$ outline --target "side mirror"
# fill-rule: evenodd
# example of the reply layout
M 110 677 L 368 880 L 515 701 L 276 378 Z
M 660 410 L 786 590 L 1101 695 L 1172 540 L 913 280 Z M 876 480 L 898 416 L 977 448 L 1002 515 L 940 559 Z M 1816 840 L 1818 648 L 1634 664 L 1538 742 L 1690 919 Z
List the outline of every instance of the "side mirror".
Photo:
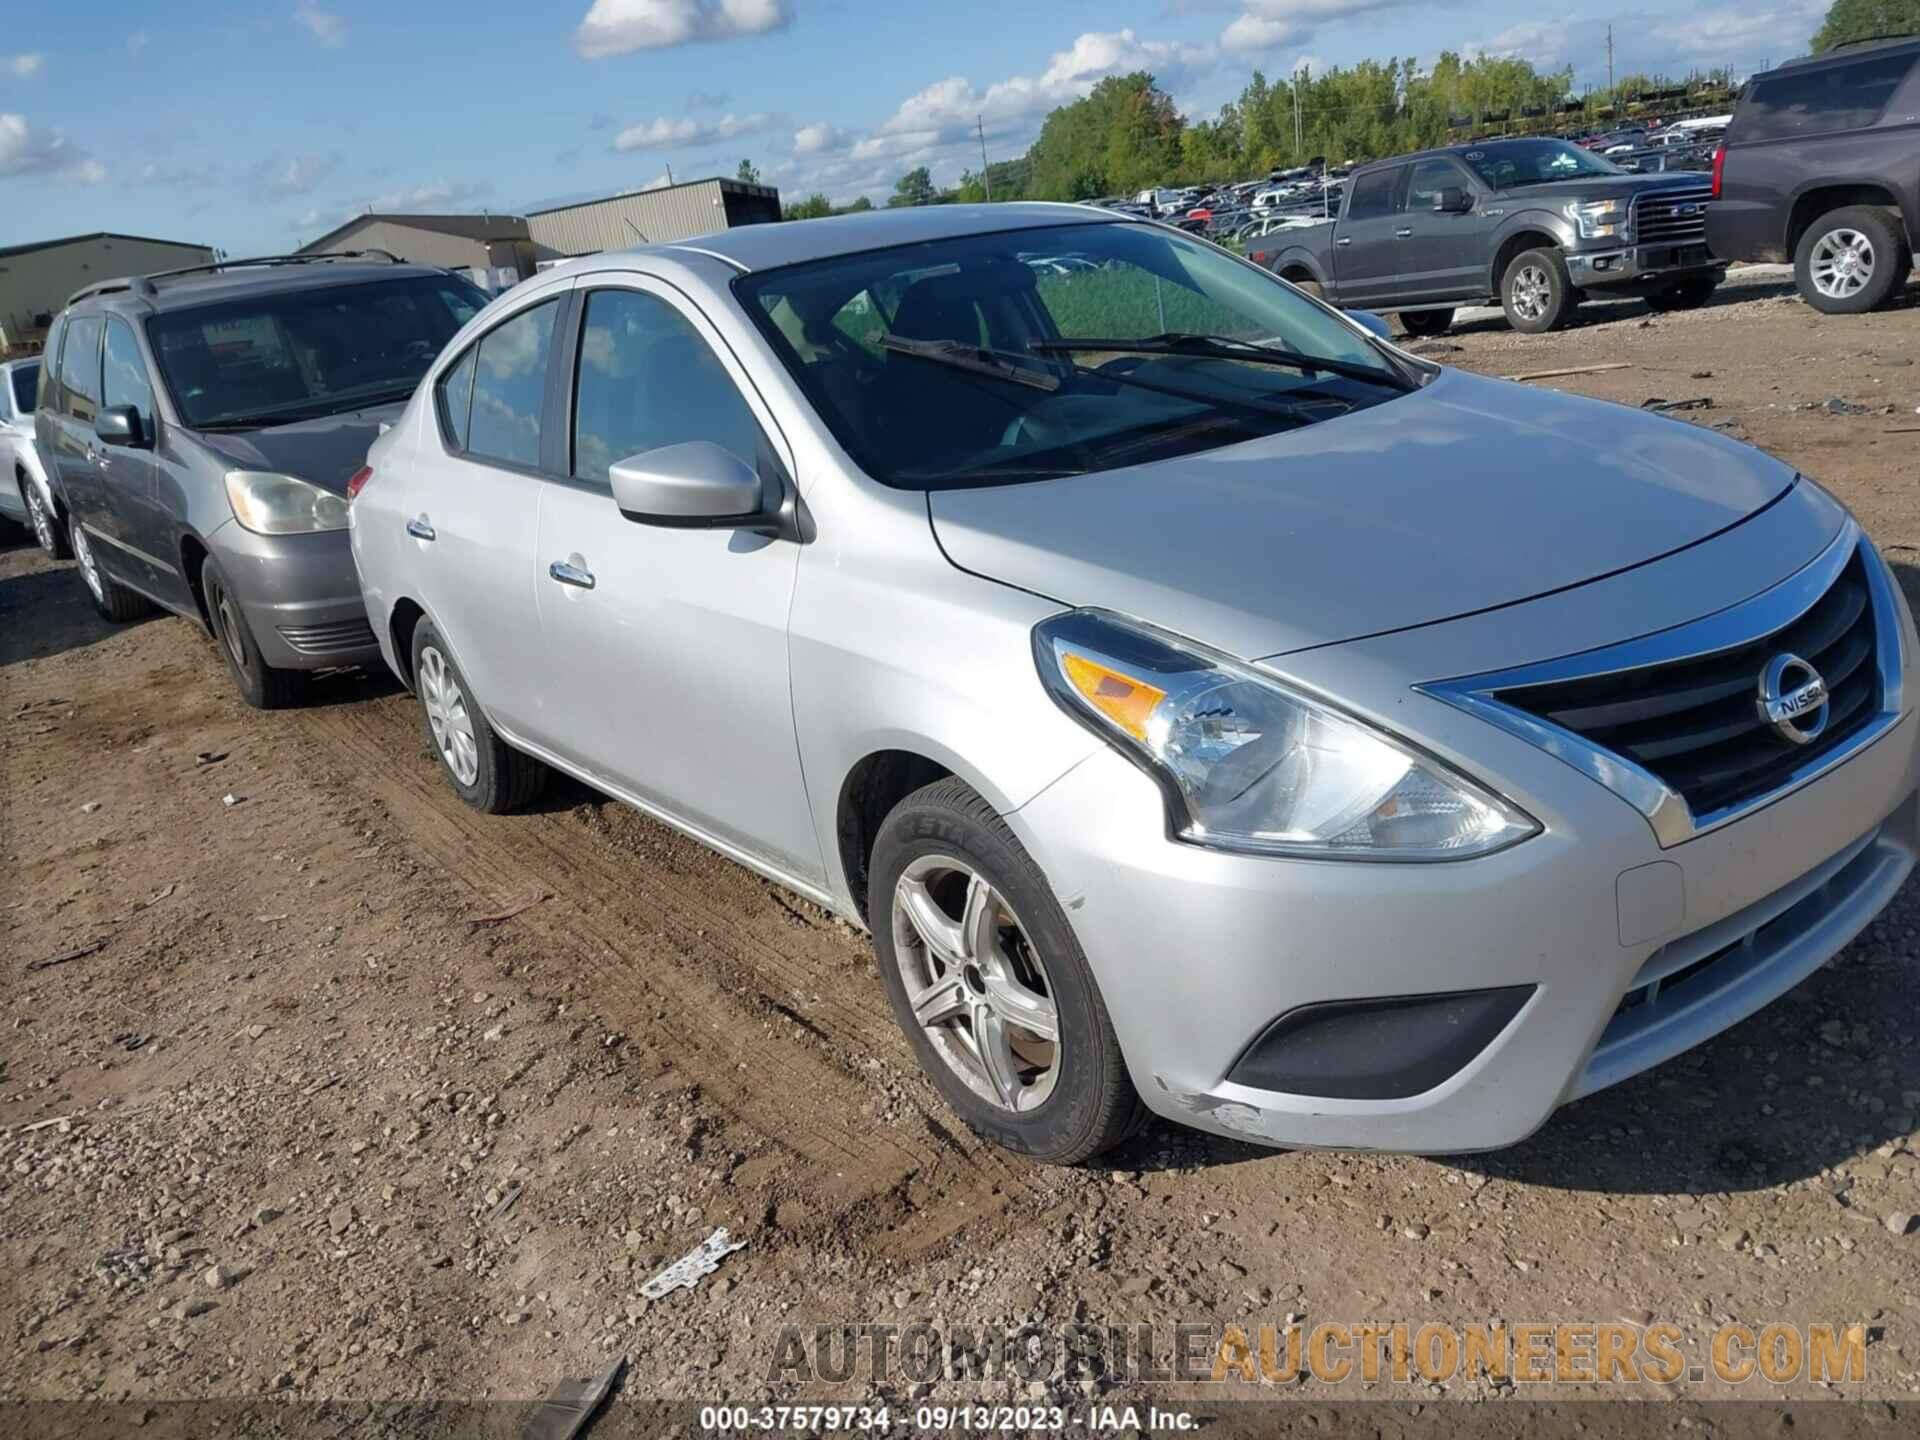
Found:
M 615 503 L 626 517 L 637 522 L 673 528 L 751 528 L 773 521 L 776 507 L 767 504 L 767 487 L 754 467 L 733 453 L 709 441 L 692 441 L 653 449 L 624 459 L 610 467 L 610 482 Z
M 96 435 L 104 444 L 132 448 L 146 448 L 152 443 L 152 437 L 147 434 L 139 411 L 129 404 L 101 409 L 97 414 L 94 427 Z
M 1344 312 L 1348 318 L 1382 341 L 1390 341 L 1392 337 L 1390 325 L 1382 316 L 1375 312 L 1364 310 L 1348 310 Z
M 1473 198 L 1463 187 L 1442 187 L 1436 194 L 1433 208 L 1436 213 L 1461 214 L 1470 212 L 1473 207 Z

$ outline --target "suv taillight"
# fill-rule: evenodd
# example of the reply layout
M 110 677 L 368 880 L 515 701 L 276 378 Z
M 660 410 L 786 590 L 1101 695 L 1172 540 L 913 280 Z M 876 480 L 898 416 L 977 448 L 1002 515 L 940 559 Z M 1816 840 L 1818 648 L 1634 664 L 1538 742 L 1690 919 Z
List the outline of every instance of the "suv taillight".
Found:
M 350 503 L 354 500 L 372 478 L 374 473 L 371 467 L 362 467 L 347 482 L 345 493 L 346 498 Z
M 1724 167 L 1727 148 L 1723 145 L 1717 146 L 1712 158 L 1711 198 L 1716 200 L 1721 199 Z

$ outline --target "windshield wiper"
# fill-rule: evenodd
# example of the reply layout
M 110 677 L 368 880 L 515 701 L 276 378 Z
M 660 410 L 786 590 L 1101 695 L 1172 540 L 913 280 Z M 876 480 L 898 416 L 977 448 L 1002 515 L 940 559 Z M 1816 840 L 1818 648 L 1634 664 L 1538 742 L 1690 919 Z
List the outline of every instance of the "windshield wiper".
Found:
M 1386 370 L 1355 362 L 1278 349 L 1256 342 L 1234 338 L 1172 332 L 1162 335 L 1134 339 L 1112 338 L 1088 338 L 1030 341 L 1027 348 L 1035 354 L 1090 352 L 1151 355 L 1188 355 L 1275 365 L 1311 373 L 1326 373 L 1407 392 L 1416 387 L 1396 370 Z
M 882 348 L 892 352 L 941 363 L 967 372 L 1052 392 L 1061 389 L 1061 380 L 1057 375 L 1034 369 L 1022 362 L 1023 357 L 949 340 L 915 340 L 886 335 L 878 341 Z

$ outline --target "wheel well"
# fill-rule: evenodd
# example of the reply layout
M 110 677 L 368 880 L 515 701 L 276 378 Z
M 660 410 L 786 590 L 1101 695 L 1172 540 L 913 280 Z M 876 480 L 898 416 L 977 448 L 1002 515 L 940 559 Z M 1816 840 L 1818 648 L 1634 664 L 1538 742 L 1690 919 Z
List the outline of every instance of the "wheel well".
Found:
M 1297 284 L 1306 283 L 1319 283 L 1318 277 L 1304 264 L 1296 262 L 1284 266 L 1278 272 L 1283 279 Z
M 204 623 L 211 629 L 211 617 L 205 596 L 202 575 L 208 552 L 205 546 L 193 535 L 182 536 L 180 544 L 180 552 L 183 572 Z
M 1836 209 L 1854 206 L 1872 206 L 1890 209 L 1897 224 L 1901 219 L 1897 198 L 1883 186 L 1867 184 L 1853 184 L 1822 187 L 1808 192 L 1796 199 L 1790 214 L 1785 249 L 1789 257 L 1794 256 L 1805 233 L 1822 216 Z
M 890 812 L 907 795 L 952 773 L 947 768 L 928 758 L 909 751 L 891 750 L 868 755 L 853 767 L 841 788 L 837 811 L 837 834 L 840 856 L 848 888 L 862 919 L 868 918 L 868 882 L 870 861 L 877 832 Z
M 1551 235 L 1537 230 L 1523 230 L 1507 238 L 1500 246 L 1495 256 L 1490 283 L 1490 291 L 1497 296 L 1506 270 L 1517 256 L 1527 250 L 1538 248 L 1559 249 L 1559 241 Z
M 413 635 L 424 614 L 422 607 L 409 599 L 403 598 L 395 603 L 389 621 L 389 628 L 395 659 L 405 683 L 411 688 L 413 684 L 412 662 Z

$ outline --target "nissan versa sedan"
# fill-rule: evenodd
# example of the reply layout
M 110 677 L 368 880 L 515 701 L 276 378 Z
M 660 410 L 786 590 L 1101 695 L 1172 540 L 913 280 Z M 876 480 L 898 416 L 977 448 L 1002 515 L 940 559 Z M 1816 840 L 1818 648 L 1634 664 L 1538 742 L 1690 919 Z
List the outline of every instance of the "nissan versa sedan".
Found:
M 298 700 L 314 670 L 377 661 L 347 539 L 344 489 L 382 425 L 396 415 L 447 340 L 486 303 L 485 294 L 463 277 L 366 253 L 238 260 L 98 283 L 72 297 L 50 331 L 34 424 L 37 450 L 53 483 L 59 523 L 94 605 L 108 620 L 131 621 L 158 605 L 207 626 L 243 699 L 258 708 L 276 708 Z
M 554 768 L 631 803 L 871 929 L 883 985 L 921 1063 L 967 1122 L 1014 1151 L 1066 1163 L 1116 1143 L 1145 1112 L 1273 1145 L 1458 1152 L 1513 1144 L 1565 1104 L 1693 1047 L 1776 997 L 1832 957 L 1896 893 L 1916 857 L 1916 725 L 1904 680 L 1916 643 L 1904 598 L 1857 522 L 1814 481 L 1756 450 L 1683 422 L 1426 365 L 1254 266 L 1166 228 L 1075 206 L 942 207 L 764 227 L 589 259 L 497 299 L 454 338 L 352 486 L 351 538 L 378 644 L 423 705 L 425 730 L 453 789 L 486 812 L 525 803 Z M 1038 274 L 1032 253 L 1086 260 Z

